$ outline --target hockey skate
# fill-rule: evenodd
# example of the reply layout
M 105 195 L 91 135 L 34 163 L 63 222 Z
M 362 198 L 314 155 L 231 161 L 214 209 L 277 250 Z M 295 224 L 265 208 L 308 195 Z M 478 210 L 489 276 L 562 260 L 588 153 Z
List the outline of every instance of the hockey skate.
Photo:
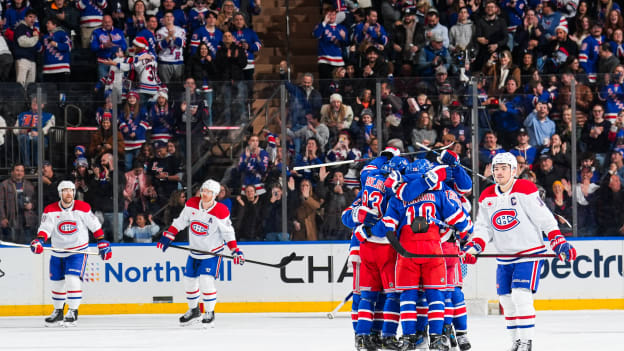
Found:
M 450 349 L 450 344 L 448 338 L 444 335 L 440 335 L 432 334 L 434 335 L 430 335 L 430 341 L 429 350 L 432 351 L 449 351 Z
M 457 347 L 457 340 L 453 329 L 453 325 L 451 324 L 445 324 L 443 327 L 443 334 L 449 339 L 450 343 L 451 348 Z
M 215 320 L 215 316 L 214 311 L 210 311 L 212 312 L 207 312 L 205 313 L 203 318 L 202 319 L 202 326 L 205 328 L 209 328 L 207 327 L 213 328 L 215 327 L 214 320 Z
M 415 334 L 403 335 L 401 338 L 402 346 L 402 350 L 416 350 L 420 349 L 423 350 L 427 348 L 427 346 L 424 334 L 422 332 L 418 332 Z
M 186 326 L 192 324 L 197 321 L 201 318 L 201 313 L 198 306 L 194 308 L 190 309 L 183 315 L 179 318 L 180 323 L 182 326 Z
M 359 339 L 359 343 L 357 346 L 357 350 L 360 351 L 377 351 L 377 348 L 373 339 L 371 335 L 358 335 Z
M 69 308 L 65 316 L 63 321 L 63 325 L 66 327 L 73 327 L 77 325 L 78 314 L 78 310 Z
M 513 343 L 510 349 L 508 350 L 511 351 L 518 351 L 519 346 L 521 341 L 520 339 L 516 339 Z
M 59 309 L 55 309 L 50 316 L 46 317 L 45 320 L 45 326 L 48 327 L 62 326 L 63 324 L 63 308 Z
M 398 340 L 395 336 L 387 336 L 383 337 L 382 335 L 381 340 L 381 344 L 382 344 L 380 349 L 383 351 L 387 351 L 402 350 L 402 342 Z
M 373 343 L 377 349 L 380 349 L 382 346 L 382 341 L 381 332 L 379 331 L 375 331 L 371 332 L 371 338 Z
M 532 340 L 521 340 L 520 342 L 517 350 L 520 351 L 531 351 L 532 349 Z
M 465 333 L 463 334 L 457 334 L 456 339 L 457 339 L 457 343 L 459 347 L 460 350 L 463 351 L 469 350 L 471 349 L 471 345 L 468 339 L 466 334 Z

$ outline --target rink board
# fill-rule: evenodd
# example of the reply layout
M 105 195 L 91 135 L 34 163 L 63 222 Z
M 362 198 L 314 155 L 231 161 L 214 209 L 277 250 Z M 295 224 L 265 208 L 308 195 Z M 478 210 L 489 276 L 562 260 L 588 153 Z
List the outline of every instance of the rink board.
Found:
M 217 312 L 317 312 L 330 311 L 350 292 L 352 281 L 351 267 L 346 264 L 348 244 L 340 242 L 328 243 L 240 244 L 247 258 L 276 264 L 284 256 L 296 251 L 297 258 L 282 270 L 248 263 L 241 267 L 224 260 L 217 278 L 218 301 Z M 81 314 L 136 313 L 175 313 L 186 310 L 186 300 L 181 279 L 188 252 L 172 249 L 163 254 L 154 244 L 113 245 L 113 258 L 105 263 L 97 256 L 90 256 L 86 264 Z M 624 240 L 572 240 L 579 254 L 574 264 L 562 263 L 555 259 L 546 259 L 535 304 L 537 309 L 547 310 L 602 309 L 624 309 L 624 287 L 623 270 Z M 48 275 L 49 254 L 33 255 L 28 249 L 0 247 L 0 268 L 7 274 L 0 279 L 0 315 L 36 315 L 48 313 L 51 305 Z M 496 260 L 481 258 L 475 266 L 469 266 L 464 289 L 467 300 L 496 301 L 495 278 Z M 342 310 L 350 308 L 347 303 Z

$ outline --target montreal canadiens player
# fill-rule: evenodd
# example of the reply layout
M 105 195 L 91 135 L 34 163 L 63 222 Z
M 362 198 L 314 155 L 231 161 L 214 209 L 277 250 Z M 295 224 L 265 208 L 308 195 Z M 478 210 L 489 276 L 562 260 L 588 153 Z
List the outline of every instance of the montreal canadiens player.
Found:
M 61 201 L 45 206 L 37 236 L 30 244 L 33 253 L 40 255 L 43 251 L 43 244 L 47 239 L 51 239 L 52 247 L 61 249 L 82 250 L 87 249 L 89 242 L 88 230 L 92 232 L 94 237 L 98 242 L 99 253 L 103 260 L 111 259 L 112 253 L 109 242 L 104 239 L 104 234 L 101 228 L 101 224 L 93 213 L 89 204 L 79 200 L 74 200 L 75 192 L 75 185 L 69 181 L 61 181 L 57 188 Z M 75 326 L 78 318 L 78 309 L 82 296 L 81 283 L 87 259 L 87 254 L 52 251 L 49 267 L 54 311 L 49 317 L 45 318 L 46 326 Z M 65 302 L 68 306 L 68 310 L 63 318 L 63 311 Z
M 541 254 L 547 251 L 542 235 L 542 231 L 547 234 L 552 249 L 562 261 L 573 261 L 576 257 L 576 249 L 568 243 L 558 228 L 557 221 L 540 198 L 536 185 L 527 180 L 516 179 L 517 163 L 515 156 L 510 153 L 499 153 L 493 158 L 491 166 L 496 184 L 486 188 L 480 196 L 478 216 L 474 226 L 474 234 L 464 248 L 462 258 L 465 263 L 475 263 L 477 254 L 485 248 L 486 243 L 492 241 L 498 251 L 503 254 Z M 537 291 L 543 260 L 533 257 L 513 257 L 511 258 L 498 258 L 498 265 L 496 275 L 497 293 L 504 311 L 507 327 L 512 339 L 511 351 L 531 351 L 535 320 L 535 309 L 533 305 L 533 294 Z
M 230 212 L 226 206 L 216 201 L 216 197 L 220 191 L 220 184 L 214 180 L 210 179 L 203 183 L 200 189 L 200 197 L 193 197 L 187 201 L 183 210 L 163 234 L 157 246 L 164 252 L 170 245 L 179 231 L 189 226 L 189 242 L 190 248 L 219 254 L 224 250 L 226 245 L 230 250 L 235 264 L 243 265 L 245 260 L 242 251 L 238 248 L 230 218 Z M 189 310 L 179 318 L 180 324 L 184 326 L 192 324 L 202 317 L 198 305 L 200 295 L 203 300 L 206 312 L 201 321 L 205 327 L 214 326 L 214 309 L 216 304 L 217 292 L 215 285 L 215 279 L 219 273 L 222 257 L 192 251 L 188 257 L 184 274 L 184 284 Z

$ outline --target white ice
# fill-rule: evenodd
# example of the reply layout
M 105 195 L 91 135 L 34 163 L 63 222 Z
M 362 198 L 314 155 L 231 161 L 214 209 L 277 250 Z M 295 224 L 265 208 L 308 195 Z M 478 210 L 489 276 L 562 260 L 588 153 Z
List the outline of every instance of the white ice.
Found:
M 325 313 L 264 313 L 248 314 L 222 313 L 217 315 L 215 329 L 203 329 L 199 326 L 181 327 L 177 324 L 178 315 L 169 314 L 151 315 L 116 315 L 80 316 L 76 328 L 45 328 L 42 316 L 30 317 L 0 317 L 0 350 L 180 350 L 184 351 L 199 350 L 306 350 L 353 350 L 353 334 L 348 313 L 341 313 L 333 320 L 328 319 Z M 533 351 L 618 350 L 624 349 L 622 341 L 624 334 L 624 310 L 586 311 L 538 311 Z M 511 345 L 504 326 L 503 316 L 469 316 L 469 337 L 475 351 L 505 350 Z

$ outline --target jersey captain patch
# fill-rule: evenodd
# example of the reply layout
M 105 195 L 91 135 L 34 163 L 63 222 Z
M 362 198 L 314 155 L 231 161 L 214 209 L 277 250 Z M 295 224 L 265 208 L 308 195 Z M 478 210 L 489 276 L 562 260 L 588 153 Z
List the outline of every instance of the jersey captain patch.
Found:
M 75 233 L 77 230 L 77 223 L 74 221 L 63 221 L 58 224 L 58 230 L 61 234 L 68 235 Z
M 196 235 L 203 236 L 203 235 L 207 235 L 208 231 L 208 224 L 198 221 L 192 221 L 190 225 L 191 232 Z
M 517 213 L 515 209 L 502 209 L 495 212 L 492 216 L 491 220 L 494 228 L 499 231 L 505 231 L 510 230 L 516 227 L 520 222 L 517 217 Z

